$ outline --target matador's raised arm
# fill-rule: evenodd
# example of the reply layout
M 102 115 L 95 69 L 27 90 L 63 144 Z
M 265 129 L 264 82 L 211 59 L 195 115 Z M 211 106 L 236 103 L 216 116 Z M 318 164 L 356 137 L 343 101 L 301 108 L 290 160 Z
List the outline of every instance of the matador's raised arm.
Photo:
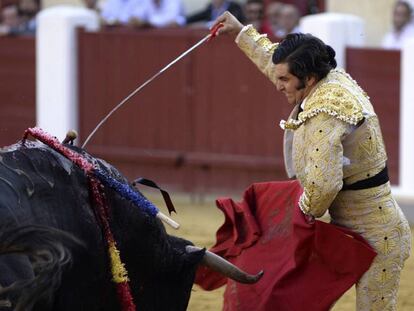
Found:
M 239 47 L 253 63 L 255 63 L 259 70 L 263 73 L 275 84 L 276 82 L 275 70 L 275 66 L 272 61 L 272 57 L 273 53 L 277 47 L 279 43 L 273 43 L 268 39 L 266 34 L 259 34 L 255 28 L 251 24 L 242 28 L 236 39 L 236 42 Z

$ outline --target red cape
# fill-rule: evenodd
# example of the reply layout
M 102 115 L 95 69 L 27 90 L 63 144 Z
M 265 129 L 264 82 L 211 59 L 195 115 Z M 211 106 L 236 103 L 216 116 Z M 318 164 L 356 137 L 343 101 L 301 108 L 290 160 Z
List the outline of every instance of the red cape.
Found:
M 252 311 L 282 310 L 296 311 L 329 310 L 333 303 L 362 276 L 376 256 L 375 252 L 362 237 L 344 228 L 319 221 L 309 221 L 300 210 L 297 203 L 302 190 L 297 181 L 252 184 L 245 192 L 243 202 L 237 203 L 228 198 L 218 199 L 217 206 L 225 213 L 225 222 L 217 232 L 217 242 L 211 251 L 227 259 L 249 273 L 255 274 L 263 269 L 265 274 L 260 281 L 253 285 L 243 285 L 227 279 L 205 267 L 199 268 L 195 282 L 207 291 L 228 284 L 224 295 L 224 311 Z

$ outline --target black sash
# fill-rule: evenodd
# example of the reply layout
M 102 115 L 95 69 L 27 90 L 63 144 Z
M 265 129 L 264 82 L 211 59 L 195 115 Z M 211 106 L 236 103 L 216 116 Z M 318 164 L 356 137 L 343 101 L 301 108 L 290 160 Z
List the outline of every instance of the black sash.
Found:
M 386 165 L 379 173 L 374 176 L 354 183 L 350 185 L 345 185 L 345 182 L 342 189 L 343 190 L 358 190 L 367 189 L 379 186 L 384 184 L 388 182 L 389 181 L 388 170 Z

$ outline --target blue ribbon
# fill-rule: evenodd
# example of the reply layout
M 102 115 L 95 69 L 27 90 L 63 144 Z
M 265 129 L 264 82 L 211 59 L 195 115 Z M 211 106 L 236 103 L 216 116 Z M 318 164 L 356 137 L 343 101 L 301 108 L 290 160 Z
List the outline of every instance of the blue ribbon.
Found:
M 154 217 L 155 217 L 159 210 L 155 205 L 138 192 L 133 189 L 130 185 L 120 182 L 109 176 L 103 171 L 99 169 L 95 169 L 93 173 L 102 183 L 108 186 L 116 191 L 120 195 L 124 198 L 131 201 L 145 212 Z

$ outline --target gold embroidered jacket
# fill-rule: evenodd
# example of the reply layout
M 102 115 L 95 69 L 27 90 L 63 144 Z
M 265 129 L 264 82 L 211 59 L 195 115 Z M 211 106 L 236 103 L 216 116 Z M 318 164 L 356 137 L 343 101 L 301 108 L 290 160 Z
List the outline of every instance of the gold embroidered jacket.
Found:
M 330 72 L 327 77 L 321 80 L 302 103 L 303 111 L 297 115 L 298 107 L 295 107 L 289 119 L 280 123 L 285 130 L 284 148 L 286 169 L 289 177 L 297 176 L 305 190 L 299 203 L 303 212 L 318 217 L 322 216 L 331 205 L 338 193 L 342 189 L 343 183 L 351 184 L 375 175 L 385 167 L 387 158 L 377 117 L 367 95 L 349 75 L 341 69 L 335 69 Z M 272 55 L 277 46 L 264 35 L 259 34 L 252 26 L 246 26 L 237 37 L 236 42 L 241 49 L 274 84 L 275 82 L 275 66 L 272 62 Z

